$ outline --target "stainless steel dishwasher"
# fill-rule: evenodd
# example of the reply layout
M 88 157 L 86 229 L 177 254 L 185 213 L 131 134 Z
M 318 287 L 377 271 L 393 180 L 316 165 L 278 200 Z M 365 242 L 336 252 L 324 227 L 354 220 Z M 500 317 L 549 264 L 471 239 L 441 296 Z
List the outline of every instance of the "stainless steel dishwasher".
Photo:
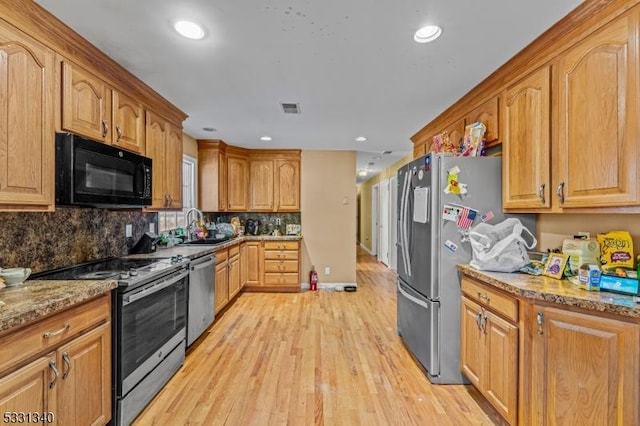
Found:
M 192 260 L 190 264 L 187 319 L 187 346 L 191 345 L 214 321 L 214 279 L 215 257 L 212 253 Z

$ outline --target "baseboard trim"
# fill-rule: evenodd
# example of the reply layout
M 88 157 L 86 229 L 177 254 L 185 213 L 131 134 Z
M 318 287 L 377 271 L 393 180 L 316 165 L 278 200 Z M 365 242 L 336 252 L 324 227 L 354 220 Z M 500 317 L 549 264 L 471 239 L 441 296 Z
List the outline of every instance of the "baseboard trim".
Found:
M 320 290 L 335 291 L 343 291 L 345 286 L 349 286 L 358 287 L 357 283 L 318 283 L 317 287 L 319 291 Z M 302 290 L 310 290 L 310 284 L 304 282 L 300 284 Z
M 372 255 L 373 257 L 373 253 L 369 250 L 371 249 L 369 249 L 361 243 L 360 242 L 360 247 L 366 252 L 370 255 Z

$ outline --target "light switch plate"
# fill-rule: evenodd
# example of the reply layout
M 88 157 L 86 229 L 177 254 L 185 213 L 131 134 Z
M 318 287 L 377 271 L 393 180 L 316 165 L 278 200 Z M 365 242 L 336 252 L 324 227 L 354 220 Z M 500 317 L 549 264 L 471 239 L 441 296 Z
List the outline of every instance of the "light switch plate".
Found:
M 132 237 L 132 224 L 126 224 L 125 229 L 125 235 L 127 238 Z
M 155 233 L 155 223 L 150 223 L 149 226 L 149 230 L 151 233 Z

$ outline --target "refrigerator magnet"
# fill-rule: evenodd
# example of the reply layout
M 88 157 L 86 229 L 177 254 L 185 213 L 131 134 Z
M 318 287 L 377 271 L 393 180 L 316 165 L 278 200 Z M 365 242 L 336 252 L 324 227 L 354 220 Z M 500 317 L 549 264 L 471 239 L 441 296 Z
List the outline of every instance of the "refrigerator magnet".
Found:
M 443 191 L 447 194 L 452 194 L 461 195 L 467 193 L 467 185 L 459 182 L 459 175 L 460 169 L 457 165 L 448 170 L 447 180 L 447 184 Z
M 473 224 L 478 212 L 477 210 L 464 206 L 461 211 L 456 221 L 457 226 L 461 229 L 469 229 Z
M 482 215 L 481 216 L 480 218 L 482 222 L 487 222 L 493 218 L 494 218 L 494 214 L 492 211 L 488 211 Z
M 444 220 L 449 221 L 456 222 L 458 217 L 462 211 L 462 207 L 453 205 L 444 205 L 443 209 L 442 218 Z
M 446 240 L 444 244 L 447 249 L 453 253 L 455 253 L 457 250 L 457 245 L 451 241 L 450 240 Z

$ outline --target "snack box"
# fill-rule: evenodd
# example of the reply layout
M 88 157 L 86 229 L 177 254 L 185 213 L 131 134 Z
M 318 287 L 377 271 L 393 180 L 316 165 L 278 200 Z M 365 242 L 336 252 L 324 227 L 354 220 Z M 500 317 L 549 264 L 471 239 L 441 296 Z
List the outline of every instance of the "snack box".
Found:
M 614 292 L 632 295 L 638 295 L 639 285 L 638 279 L 618 276 L 617 275 L 601 274 L 599 286 L 601 290 Z
M 599 291 L 600 287 L 601 273 L 598 265 L 594 264 L 582 264 L 579 269 L 578 273 L 579 287 L 586 290 L 591 291 Z
M 600 247 L 598 243 L 595 239 L 564 239 L 562 247 L 562 253 L 567 254 L 569 257 L 568 265 L 570 270 L 573 275 L 578 275 L 578 270 L 580 266 L 586 263 L 591 264 L 598 264 L 600 257 Z

